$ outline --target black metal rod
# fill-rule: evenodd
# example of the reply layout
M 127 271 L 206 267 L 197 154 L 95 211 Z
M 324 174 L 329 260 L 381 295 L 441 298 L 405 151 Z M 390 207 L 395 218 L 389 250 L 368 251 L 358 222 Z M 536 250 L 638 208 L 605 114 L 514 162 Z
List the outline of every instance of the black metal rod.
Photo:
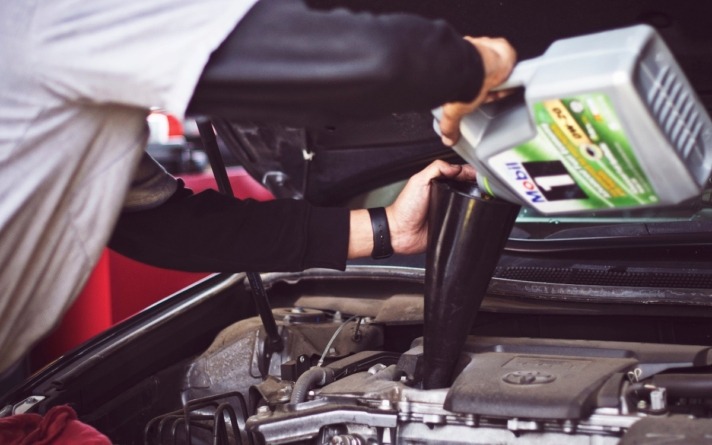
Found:
M 247 275 L 255 301 L 256 307 L 262 321 L 267 336 L 266 345 L 269 345 L 269 353 L 280 352 L 283 348 L 283 342 L 278 330 L 269 302 L 268 296 L 260 276 L 258 273 L 248 272 Z
M 247 272 L 247 277 L 250 284 L 255 305 L 265 330 L 266 336 L 260 367 L 260 371 L 264 377 L 269 369 L 269 364 L 273 353 L 283 351 L 283 341 L 281 337 L 269 303 L 268 295 L 258 272 Z M 232 189 L 222 155 L 220 154 L 219 147 L 212 123 L 208 119 L 197 122 L 198 129 L 207 155 L 220 192 L 226 195 L 234 197 L 234 193 Z
M 198 128 L 202 142 L 218 186 L 218 190 L 222 193 L 229 196 L 234 197 L 234 193 L 231 186 L 224 162 L 219 150 L 218 142 L 211 122 L 207 120 L 202 120 L 197 123 Z

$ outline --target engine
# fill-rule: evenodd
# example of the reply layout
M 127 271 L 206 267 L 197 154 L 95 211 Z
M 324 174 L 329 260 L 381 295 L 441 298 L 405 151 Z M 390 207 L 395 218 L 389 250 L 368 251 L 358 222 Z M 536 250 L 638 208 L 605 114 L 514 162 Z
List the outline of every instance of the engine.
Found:
M 709 347 L 621 342 L 468 336 L 459 356 L 452 384 L 446 388 L 423 390 L 423 338 L 416 338 L 404 353 L 386 352 L 382 348 L 390 323 L 413 321 L 418 297 L 401 295 L 381 304 L 377 317 L 344 316 L 339 312 L 297 308 L 274 310 L 286 349 L 272 356 L 268 368 L 261 367 L 260 345 L 265 337 L 258 318 L 243 320 L 223 331 L 205 353 L 191 363 L 185 375 L 182 394 L 185 410 L 154 419 L 146 426 L 146 443 L 188 443 L 183 427 L 187 421 L 190 443 L 431 444 L 575 444 L 696 443 L 712 436 L 709 401 L 712 390 L 707 374 L 693 374 L 692 370 L 712 365 L 712 355 Z
M 435 182 L 431 188 L 430 228 L 423 295 L 396 294 L 379 301 L 357 298 L 301 297 L 294 307 L 270 312 L 267 317 L 243 320 L 225 329 L 202 355 L 190 363 L 182 386 L 183 411 L 155 418 L 146 426 L 146 443 L 158 442 L 282 444 L 299 443 L 340 445 L 393 444 L 566 444 L 707 443 L 712 434 L 708 402 L 712 397 L 712 378 L 691 371 L 712 366 L 710 347 L 700 346 L 469 335 L 519 207 L 486 196 L 463 183 Z M 394 338 L 404 339 L 403 325 L 421 332 L 402 351 L 392 347 Z

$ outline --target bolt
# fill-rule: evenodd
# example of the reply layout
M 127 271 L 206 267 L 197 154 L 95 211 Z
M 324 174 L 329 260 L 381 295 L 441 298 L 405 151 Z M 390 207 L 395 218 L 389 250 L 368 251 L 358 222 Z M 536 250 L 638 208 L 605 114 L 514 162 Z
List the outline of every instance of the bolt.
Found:
M 292 392 L 292 388 L 290 387 L 282 387 L 284 388 L 280 388 L 277 392 L 277 401 L 281 402 L 285 402 L 290 400 L 290 397 Z
M 647 409 L 648 404 L 647 403 L 645 400 L 640 400 L 639 402 L 638 400 L 637 406 L 638 410 L 643 410 Z
M 347 434 L 342 435 L 337 435 L 332 437 L 330 441 L 330 445 L 361 445 L 361 440 L 357 437 L 353 435 Z
M 393 405 L 390 400 L 384 399 L 380 401 L 379 409 L 386 410 L 391 410 L 393 407 Z

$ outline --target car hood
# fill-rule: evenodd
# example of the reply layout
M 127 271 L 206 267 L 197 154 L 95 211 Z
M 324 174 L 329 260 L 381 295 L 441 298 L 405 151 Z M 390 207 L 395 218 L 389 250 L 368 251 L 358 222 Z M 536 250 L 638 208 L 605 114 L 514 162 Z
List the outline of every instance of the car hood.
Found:
M 460 351 L 451 385 L 437 389 L 422 389 L 425 272 L 423 257 L 349 264 L 346 271 L 317 270 L 262 275 L 283 349 L 267 353 L 267 334 L 254 303 L 258 291 L 245 274 L 216 274 L 142 311 L 58 360 L 2 399 L 0 416 L 32 410 L 43 413 L 57 404 L 72 404 L 82 420 L 105 432 L 116 443 L 270 443 L 393 444 L 488 443 L 517 444 L 562 443 L 583 444 L 700 443 L 712 436 L 712 351 L 709 345 L 709 320 L 712 315 L 712 269 L 704 198 L 675 209 L 554 219 L 523 211 L 495 271 L 479 314 Z M 430 109 L 412 113 L 376 116 L 366 121 L 340 121 L 293 126 L 267 122 L 213 121 L 226 149 L 239 158 L 246 169 L 278 197 L 306 199 L 318 205 L 369 205 L 386 201 L 390 183 L 405 179 L 435 158 L 459 159 L 433 133 Z M 527 1 L 353 1 L 348 6 L 366 10 L 408 10 L 449 20 L 463 33 L 505 35 L 519 49 L 522 60 L 539 55 L 555 39 L 645 22 L 654 25 L 670 45 L 705 104 L 712 105 L 712 31 L 704 14 L 690 3 L 653 1 L 613 2 Z M 316 7 L 332 7 L 343 2 L 311 1 Z
M 520 214 L 494 278 L 549 284 L 531 293 L 543 298 L 567 298 L 566 286 L 608 286 L 613 283 L 633 289 L 643 283 L 654 289 L 676 288 L 691 290 L 682 292 L 673 300 L 693 302 L 694 289 L 709 288 L 707 257 L 712 251 L 712 222 L 710 218 L 710 192 L 672 207 L 567 216 L 547 217 L 525 207 Z M 226 150 L 236 157 L 249 173 L 266 186 L 278 197 L 305 199 L 317 205 L 344 205 L 352 207 L 369 207 L 388 204 L 398 191 L 398 184 L 436 158 L 465 163 L 451 148 L 442 145 L 434 129 L 431 109 L 407 113 L 397 113 L 357 120 L 338 120 L 291 126 L 273 122 L 255 122 L 216 120 L 214 124 Z M 704 106 L 712 110 L 712 29 L 707 24 L 699 7 L 647 1 L 626 2 L 625 8 L 612 1 L 589 3 L 558 1 L 553 3 L 468 1 L 424 2 L 349 1 L 349 8 L 381 12 L 408 11 L 449 21 L 463 34 L 504 35 L 517 48 L 519 60 L 539 57 L 555 40 L 644 23 L 654 27 L 670 48 Z M 424 266 L 424 258 L 395 258 L 391 264 Z M 590 290 L 586 298 L 608 302 L 609 293 Z M 633 303 L 659 298 L 631 292 Z M 338 2 L 312 1 L 313 6 L 325 8 L 342 5 Z M 651 276 L 667 276 L 669 280 L 651 280 Z M 619 302 L 626 300 L 622 293 L 616 293 Z
M 409 177 L 437 157 L 456 161 L 460 158 L 441 144 L 433 129 L 430 109 L 412 113 L 397 113 L 360 120 L 332 120 L 291 127 L 277 123 L 217 121 L 216 127 L 227 148 L 253 176 L 267 185 L 277 197 L 302 197 L 318 205 L 341 205 L 375 188 Z M 405 11 L 447 20 L 462 34 L 504 36 L 517 48 L 519 60 L 531 59 L 541 55 L 555 40 L 644 23 L 653 26 L 667 43 L 707 110 L 712 108 L 712 34 L 701 6 L 685 5 L 660 1 L 630 1 L 623 7 L 611 0 L 600 2 L 583 2 L 468 1 L 452 1 L 436 2 L 420 1 L 402 2 L 352 1 L 347 4 L 352 9 L 379 12 Z M 320 8 L 344 6 L 343 2 L 312 0 L 310 5 Z

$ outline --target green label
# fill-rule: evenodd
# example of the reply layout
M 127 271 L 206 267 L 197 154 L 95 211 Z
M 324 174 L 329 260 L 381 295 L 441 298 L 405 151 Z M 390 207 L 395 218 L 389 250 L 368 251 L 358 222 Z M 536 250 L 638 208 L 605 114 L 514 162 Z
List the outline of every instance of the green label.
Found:
M 536 137 L 528 142 L 494 156 L 488 162 L 490 167 L 504 180 L 531 206 L 546 213 L 632 207 L 658 203 L 658 198 L 639 164 L 619 119 L 607 95 L 598 93 L 591 93 L 563 99 L 545 101 L 534 104 L 533 117 L 538 130 Z

